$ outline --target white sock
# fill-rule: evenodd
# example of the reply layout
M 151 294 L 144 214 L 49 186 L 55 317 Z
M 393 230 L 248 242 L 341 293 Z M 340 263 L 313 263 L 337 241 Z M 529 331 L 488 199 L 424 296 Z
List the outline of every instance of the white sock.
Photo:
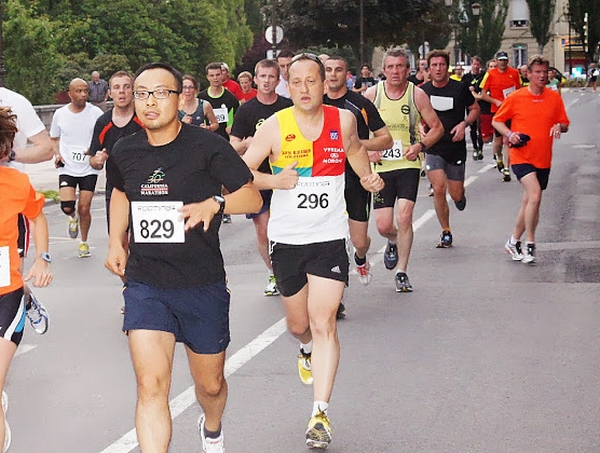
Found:
M 510 242 L 511 245 L 516 245 L 520 240 L 515 238 L 514 235 L 511 235 Z
M 324 401 L 315 401 L 313 404 L 313 409 L 312 416 L 316 416 L 319 412 L 323 412 L 326 416 L 327 415 L 328 405 L 328 403 Z
M 307 344 L 305 344 L 301 343 L 300 347 L 302 352 L 303 351 L 306 354 L 311 354 L 312 352 L 313 343 L 312 340 Z

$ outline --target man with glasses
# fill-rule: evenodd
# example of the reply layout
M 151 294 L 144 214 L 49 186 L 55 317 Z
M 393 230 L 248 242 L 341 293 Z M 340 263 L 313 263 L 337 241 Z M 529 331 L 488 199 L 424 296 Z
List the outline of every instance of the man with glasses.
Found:
M 300 377 L 304 384 L 313 384 L 313 411 L 305 434 L 307 446 L 314 448 L 326 448 L 332 440 L 328 412 L 329 402 L 339 361 L 340 348 L 337 334 L 336 315 L 348 277 L 349 265 L 346 244 L 348 228 L 344 196 L 344 171 L 347 158 L 367 191 L 374 192 L 384 187 L 381 178 L 371 171 L 366 151 L 358 139 L 356 122 L 351 112 L 323 105 L 323 95 L 325 87 L 325 69 L 320 60 L 313 54 L 298 54 L 290 63 L 288 85 L 294 106 L 280 111 L 268 118 L 258 130 L 244 158 L 255 176 L 255 184 L 262 189 L 274 189 L 268 230 L 273 267 L 285 307 L 288 329 L 300 342 L 298 365 Z M 273 174 L 266 174 L 257 170 L 266 158 L 270 160 Z
M 179 122 L 178 116 L 179 95 L 182 89 L 182 75 L 170 65 L 152 62 L 139 69 L 134 80 L 135 110 L 146 129 L 122 139 L 115 145 L 111 158 L 114 164 L 108 169 L 114 186 L 111 202 L 109 249 L 106 266 L 117 275 L 124 276 L 127 268 L 127 283 L 123 293 L 126 307 L 123 330 L 128 332 L 130 350 L 138 386 L 136 428 L 141 451 L 167 453 L 172 428 L 168 402 L 175 342 L 185 343 L 191 374 L 196 387 L 195 393 L 204 412 L 199 421 L 199 432 L 205 452 L 224 453 L 221 420 L 227 396 L 227 385 L 224 374 L 225 351 L 229 343 L 229 299 L 218 235 L 221 215 L 225 212 L 236 214 L 259 211 L 263 201 L 252 183 L 252 175 L 234 150 L 210 131 Z M 128 250 L 123 247 L 130 221 L 132 231 Z M 221 185 L 230 191 L 221 197 Z
M 443 133 L 443 127 L 432 107 L 430 100 L 423 90 L 407 80 L 410 68 L 407 54 L 402 49 L 390 49 L 383 57 L 383 71 L 387 79 L 368 90 L 365 96 L 372 101 L 386 124 L 394 140 L 393 146 L 387 150 L 371 153 L 369 157 L 374 163 L 374 169 L 385 180 L 385 188 L 375 194 L 373 207 L 379 234 L 388 240 L 384 255 L 384 264 L 387 270 L 395 271 L 395 286 L 397 292 L 412 292 L 412 286 L 407 275 L 407 268 L 413 241 L 412 217 L 418 191 L 421 168 L 420 154 L 439 140 Z M 420 137 L 419 126 L 423 120 L 429 129 L 424 138 Z

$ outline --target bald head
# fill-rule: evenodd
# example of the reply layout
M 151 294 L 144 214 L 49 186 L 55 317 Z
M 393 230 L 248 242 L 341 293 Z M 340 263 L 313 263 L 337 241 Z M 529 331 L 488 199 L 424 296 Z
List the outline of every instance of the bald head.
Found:
M 83 79 L 79 78 L 75 78 L 70 82 L 69 87 L 69 95 L 73 109 L 77 111 L 83 110 L 85 108 L 88 97 L 88 85 Z

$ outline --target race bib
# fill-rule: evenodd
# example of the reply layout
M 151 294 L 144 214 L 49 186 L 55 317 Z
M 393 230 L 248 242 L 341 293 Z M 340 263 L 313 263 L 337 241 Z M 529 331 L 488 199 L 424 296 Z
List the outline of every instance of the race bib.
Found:
M 330 210 L 331 206 L 331 181 L 325 180 L 316 180 L 307 178 L 307 181 L 299 180 L 293 192 L 293 197 L 295 201 L 295 207 L 298 213 L 309 216 L 315 214 L 322 215 L 322 213 Z
M 403 152 L 402 141 L 399 139 L 394 141 L 393 147 L 391 149 L 383 150 L 381 159 L 391 161 L 395 160 L 399 160 L 403 158 Z
M 131 207 L 134 238 L 134 242 L 139 243 L 185 243 L 184 219 L 180 219 L 181 214 L 179 210 L 184 204 L 180 201 L 167 201 L 163 202 L 145 201 L 143 202 L 132 202 Z
M 507 88 L 502 91 L 505 99 L 510 93 L 511 93 L 516 90 L 516 87 L 514 86 Z
M 429 98 L 434 109 L 438 111 L 446 111 L 454 109 L 454 100 L 452 97 L 438 96 L 433 95 Z
M 217 108 L 213 110 L 216 117 L 218 123 L 227 123 L 228 121 L 228 112 L 226 107 L 221 107 L 223 108 Z
M 0 249 L 0 287 L 6 287 L 10 286 L 11 281 L 10 276 L 10 257 L 9 246 L 2 246 Z
M 80 163 L 85 161 L 85 160 L 88 156 L 86 155 L 84 151 L 79 152 L 71 151 L 71 157 L 72 161 Z

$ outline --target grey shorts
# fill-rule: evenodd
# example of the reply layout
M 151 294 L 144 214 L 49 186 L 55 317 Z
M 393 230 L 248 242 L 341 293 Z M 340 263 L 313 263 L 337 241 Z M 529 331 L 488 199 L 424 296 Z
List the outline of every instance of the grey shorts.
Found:
M 426 154 L 426 167 L 427 171 L 439 170 L 441 169 L 445 171 L 448 180 L 457 181 L 464 181 L 465 177 L 465 163 L 463 162 L 460 164 L 452 164 L 447 162 L 442 156 L 431 154 Z

